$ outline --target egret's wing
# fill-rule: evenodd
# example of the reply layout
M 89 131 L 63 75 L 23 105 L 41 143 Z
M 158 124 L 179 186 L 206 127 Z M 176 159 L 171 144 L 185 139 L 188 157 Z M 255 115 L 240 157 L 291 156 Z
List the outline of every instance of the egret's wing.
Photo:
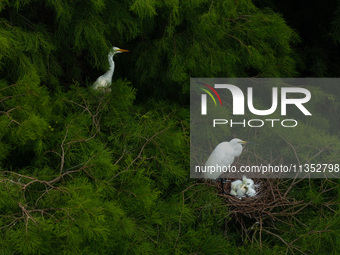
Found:
M 104 76 L 103 78 L 103 74 L 102 76 L 98 77 L 96 81 L 95 82 L 92 87 L 93 87 L 93 89 L 97 90 L 106 88 L 107 87 L 111 84 L 107 79 L 106 80 Z
M 205 165 L 208 166 L 214 166 L 218 165 L 222 167 L 223 166 L 228 166 L 232 164 L 234 160 L 234 149 L 230 144 L 229 142 L 223 142 L 217 145 L 217 146 L 211 154 L 208 159 Z

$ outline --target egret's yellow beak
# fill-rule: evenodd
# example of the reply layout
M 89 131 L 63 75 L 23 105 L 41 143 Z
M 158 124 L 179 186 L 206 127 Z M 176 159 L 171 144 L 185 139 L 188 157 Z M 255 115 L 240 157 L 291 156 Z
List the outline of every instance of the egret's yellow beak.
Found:
M 122 52 L 131 52 L 129 50 L 121 49 L 117 49 L 117 51 Z
M 248 142 L 246 141 L 241 141 L 238 143 L 246 144 Z

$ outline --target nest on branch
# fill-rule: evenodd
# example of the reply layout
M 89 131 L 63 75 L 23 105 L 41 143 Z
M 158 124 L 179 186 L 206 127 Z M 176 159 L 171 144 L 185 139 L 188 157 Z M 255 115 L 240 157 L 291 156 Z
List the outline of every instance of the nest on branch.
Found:
M 307 226 L 299 216 L 308 210 L 319 210 L 336 213 L 338 208 L 339 204 L 334 197 L 339 184 L 333 180 L 328 178 L 315 180 L 308 178 L 303 178 L 283 179 L 285 178 L 258 179 L 254 176 L 249 175 L 248 178 L 252 178 L 256 187 L 257 194 L 253 197 L 242 197 L 241 199 L 230 194 L 232 181 L 241 179 L 242 175 L 236 179 L 231 179 L 226 176 L 221 177 L 229 180 L 224 186 L 224 190 L 226 194 L 222 194 L 222 186 L 220 181 L 209 181 L 205 180 L 205 185 L 214 186 L 219 190 L 218 195 L 223 199 L 225 210 L 225 216 L 220 220 L 224 220 L 225 237 L 227 238 L 234 233 L 238 233 L 243 242 L 247 241 L 258 244 L 263 248 L 264 242 L 273 242 L 277 241 L 282 243 L 287 247 L 287 251 L 294 255 L 295 252 L 302 253 L 301 248 L 298 244 L 299 239 L 307 235 L 319 235 L 324 232 L 329 232 L 327 225 L 325 229 L 308 231 L 305 235 L 293 236 L 290 240 L 285 234 L 290 233 L 291 229 L 299 225 Z M 305 201 L 303 196 L 297 196 L 302 198 L 297 201 L 296 191 L 308 193 L 308 187 L 316 189 L 319 196 L 323 196 L 325 199 L 321 204 L 318 200 L 318 196 L 310 197 Z
M 241 214 L 249 218 L 255 219 L 259 221 L 261 217 L 265 217 L 274 218 L 276 209 L 280 209 L 281 213 L 287 206 L 297 205 L 302 203 L 304 201 L 291 201 L 287 195 L 284 191 L 279 188 L 281 181 L 280 179 L 253 179 L 256 186 L 257 195 L 253 197 L 249 197 L 247 196 L 240 198 L 230 195 L 231 183 L 236 179 L 233 179 L 228 182 L 224 184 L 224 189 L 227 194 L 221 194 L 225 199 L 225 203 L 230 209 L 230 214 Z M 222 193 L 222 189 L 220 181 L 218 182 L 218 186 L 221 192 Z
M 282 186 L 288 186 L 282 184 L 288 180 L 280 179 L 253 179 L 256 186 L 257 195 L 253 197 L 249 197 L 247 196 L 240 198 L 230 195 L 231 186 L 231 182 L 237 179 L 230 179 L 230 181 L 224 184 L 224 189 L 226 194 L 222 194 L 221 182 L 217 182 L 216 184 L 220 191 L 218 195 L 223 197 L 227 210 L 225 225 L 226 231 L 232 226 L 241 234 L 243 240 L 247 239 L 252 242 L 256 233 L 260 234 L 267 231 L 263 225 L 266 221 L 266 226 L 270 225 L 274 226 L 274 221 L 287 222 L 289 225 L 289 217 L 290 217 L 296 214 L 308 205 L 303 201 L 297 201 L 289 197 L 288 194 L 295 184 L 293 181 L 288 188 L 289 189 L 282 190 Z M 250 232 L 254 232 L 251 238 Z

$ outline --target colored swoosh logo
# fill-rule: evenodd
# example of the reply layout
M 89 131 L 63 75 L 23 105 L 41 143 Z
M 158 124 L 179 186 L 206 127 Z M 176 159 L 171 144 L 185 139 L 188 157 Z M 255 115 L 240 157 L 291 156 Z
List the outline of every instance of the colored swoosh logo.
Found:
M 196 82 L 203 85 L 210 89 L 217 97 L 222 107 L 222 102 L 220 97 L 216 90 L 214 88 L 209 85 L 202 82 Z M 213 100 L 215 104 L 215 106 L 217 105 L 216 101 L 212 94 L 210 93 L 211 92 L 205 89 L 201 88 L 200 89 L 206 92 Z

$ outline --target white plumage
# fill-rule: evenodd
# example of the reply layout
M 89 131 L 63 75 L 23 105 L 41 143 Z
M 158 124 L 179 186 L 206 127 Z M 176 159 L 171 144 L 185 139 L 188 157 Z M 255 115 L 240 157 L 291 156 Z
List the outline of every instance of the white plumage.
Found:
M 113 47 L 111 51 L 109 52 L 108 57 L 108 61 L 110 65 L 110 67 L 108 71 L 104 74 L 97 78 L 97 79 L 93 85 L 92 88 L 96 90 L 99 90 L 106 91 L 110 92 L 111 90 L 112 89 L 108 88 L 111 84 L 115 66 L 115 64 L 113 60 L 113 56 L 118 53 L 127 52 L 129 51 L 127 50 L 121 49 L 117 47 Z
M 253 188 L 248 188 L 248 191 L 246 193 L 247 196 L 252 197 L 256 196 L 257 193 L 255 189 Z
M 245 196 L 246 192 L 248 191 L 248 187 L 240 180 L 236 180 L 231 183 L 231 189 L 230 194 L 236 196 L 240 198 L 244 196 Z
M 205 166 L 214 166 L 216 167 L 217 165 L 221 167 L 225 166 L 227 167 L 233 163 L 235 158 L 241 155 L 243 149 L 242 144 L 248 143 L 246 142 L 236 138 L 235 138 L 228 142 L 223 142 L 217 145 L 216 147 L 209 157 L 205 164 Z M 214 172 L 206 172 L 204 176 L 204 178 L 216 179 L 220 176 L 221 172 L 216 171 Z
M 245 175 L 243 175 L 242 180 L 243 180 L 243 184 L 247 185 L 249 188 L 254 188 L 254 181 L 252 179 L 248 179 Z
M 242 197 L 245 196 L 246 192 L 247 192 L 248 188 L 246 185 L 242 184 L 237 188 L 236 192 L 238 197 Z
M 237 180 L 232 182 L 231 185 L 231 189 L 230 194 L 234 196 L 236 196 L 240 198 L 245 196 L 246 195 L 250 197 L 252 197 L 256 196 L 257 193 L 255 189 L 258 185 L 255 185 L 253 180 L 252 179 L 248 179 L 245 175 L 242 178 L 242 180 Z
M 233 181 L 231 184 L 231 190 L 235 190 L 236 191 L 239 186 L 243 184 L 244 183 L 240 180 L 235 180 L 237 181 Z

